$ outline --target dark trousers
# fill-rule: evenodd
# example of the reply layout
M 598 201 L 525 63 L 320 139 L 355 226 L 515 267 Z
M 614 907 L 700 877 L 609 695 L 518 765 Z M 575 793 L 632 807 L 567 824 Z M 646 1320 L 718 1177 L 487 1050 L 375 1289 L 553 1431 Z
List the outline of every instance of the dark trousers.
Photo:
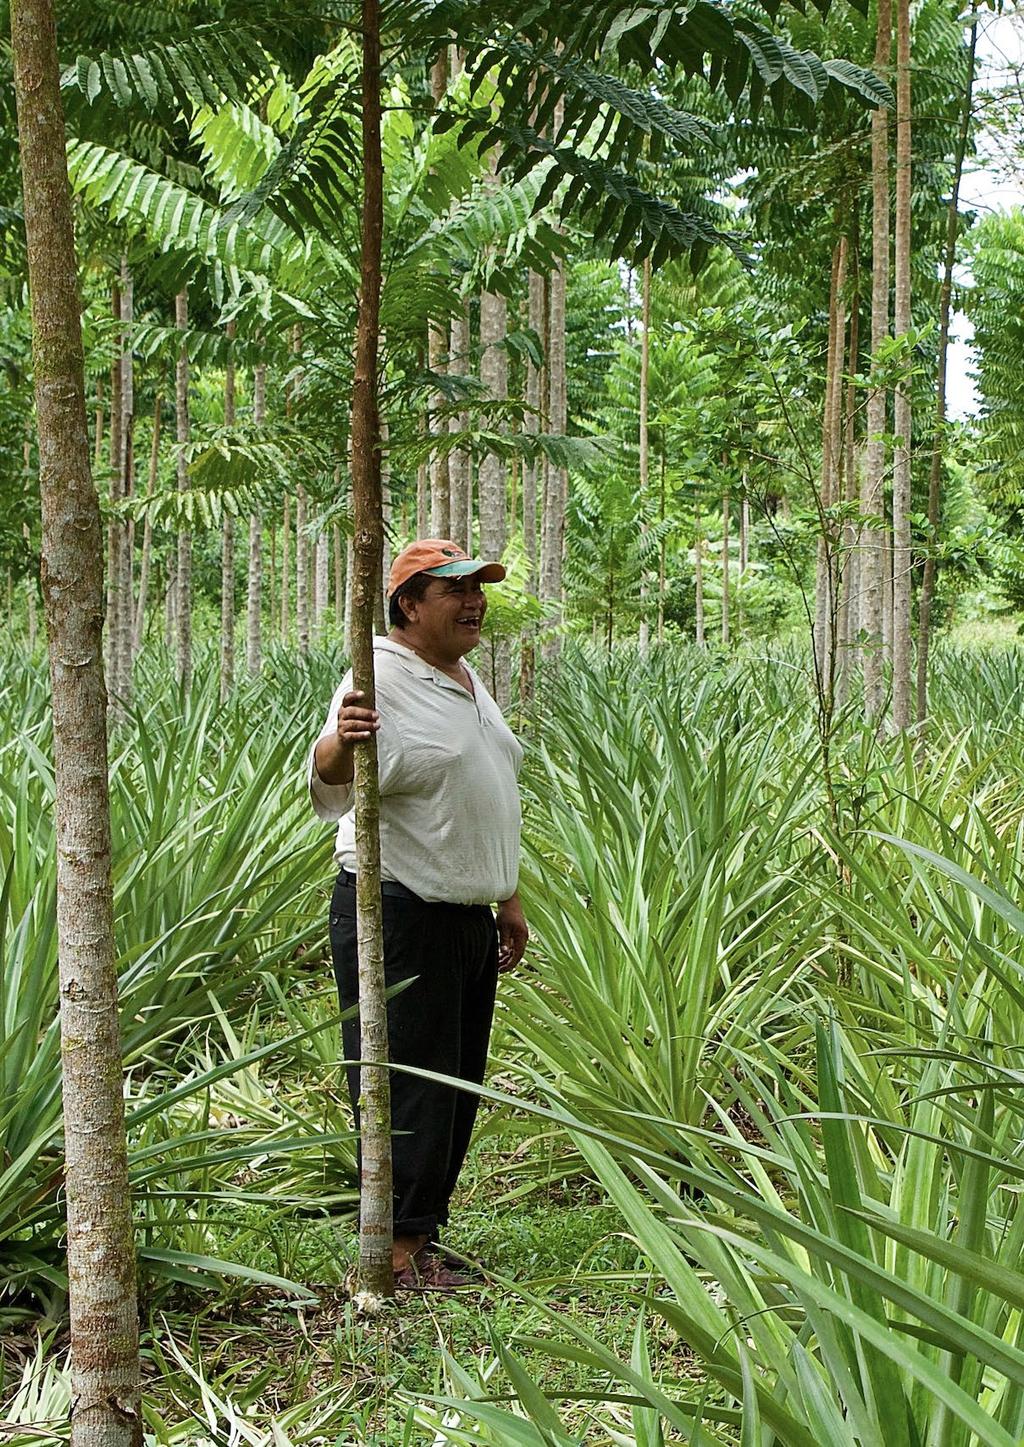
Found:
M 497 980 L 497 937 L 493 914 L 488 907 L 428 904 L 411 895 L 400 897 L 385 891 L 383 898 L 384 963 L 387 987 L 412 979 L 387 1005 L 390 1060 L 481 1084 L 484 1077 Z M 390 1076 L 391 1096 L 395 1235 L 433 1235 L 448 1219 L 448 1205 L 468 1148 L 478 1104 L 478 1096 L 395 1070 Z M 330 915 L 330 939 L 342 1011 L 358 1004 L 358 984 L 355 889 L 351 877 L 343 870 L 333 892 Z M 343 1048 L 348 1062 L 361 1058 L 358 1018 L 343 1022 Z M 351 1065 L 346 1072 L 358 1130 L 359 1068 Z

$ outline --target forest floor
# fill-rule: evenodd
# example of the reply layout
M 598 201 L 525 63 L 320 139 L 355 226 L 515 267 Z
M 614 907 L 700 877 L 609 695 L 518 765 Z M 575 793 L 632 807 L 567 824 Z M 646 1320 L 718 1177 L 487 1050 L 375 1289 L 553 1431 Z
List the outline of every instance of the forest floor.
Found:
M 569 1323 L 578 1320 L 628 1363 L 637 1319 L 636 1292 L 642 1263 L 615 1210 L 594 1194 L 559 1185 L 541 1187 L 518 1200 L 506 1198 L 518 1182 L 507 1174 L 518 1142 L 492 1113 L 470 1154 L 445 1244 L 485 1264 L 493 1281 L 449 1295 L 403 1293 L 376 1318 L 357 1318 L 345 1284 L 357 1250 L 351 1219 L 282 1222 L 264 1234 L 244 1215 L 224 1231 L 223 1255 L 265 1271 L 285 1272 L 317 1293 L 317 1305 L 298 1305 L 278 1292 L 240 1287 L 233 1297 L 188 1308 L 174 1297 L 152 1314 L 145 1351 L 148 1405 L 171 1439 L 192 1444 L 204 1440 L 193 1434 L 205 1416 L 213 1443 L 239 1419 L 263 1440 L 268 1425 L 280 1418 L 291 1442 L 310 1440 L 306 1432 L 323 1415 L 315 1440 L 339 1447 L 388 1447 L 432 1441 L 431 1400 L 478 1390 L 499 1401 L 512 1396 L 499 1352 L 509 1348 L 536 1383 L 561 1407 L 563 1419 L 581 1442 L 608 1442 L 607 1429 L 595 1436 L 588 1428 L 587 1393 L 608 1401 L 609 1389 L 588 1367 L 532 1350 L 526 1337 L 550 1335 L 552 1324 L 539 1302 Z M 670 1328 L 648 1324 L 656 1377 L 692 1388 L 699 1375 L 686 1348 Z M 304 1404 L 310 1412 L 299 1433 L 292 1427 Z M 281 1259 L 282 1232 L 286 1233 L 289 1260 Z M 629 1406 L 621 1406 L 623 1427 L 628 1428 Z

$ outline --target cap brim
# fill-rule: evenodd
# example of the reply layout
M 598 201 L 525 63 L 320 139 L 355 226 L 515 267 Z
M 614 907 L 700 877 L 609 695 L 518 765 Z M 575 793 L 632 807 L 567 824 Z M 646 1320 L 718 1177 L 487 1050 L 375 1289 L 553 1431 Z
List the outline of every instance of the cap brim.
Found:
M 470 559 L 462 559 L 424 570 L 429 576 L 442 577 L 478 576 L 482 582 L 490 583 L 503 581 L 506 576 L 506 569 L 501 563 Z

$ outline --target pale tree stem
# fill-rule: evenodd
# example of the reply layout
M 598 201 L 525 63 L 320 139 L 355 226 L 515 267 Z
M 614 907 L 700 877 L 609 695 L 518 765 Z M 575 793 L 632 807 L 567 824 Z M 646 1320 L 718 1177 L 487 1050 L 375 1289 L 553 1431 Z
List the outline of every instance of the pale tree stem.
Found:
M 16 0 L 12 7 L 12 49 L 33 329 L 33 356 L 42 512 L 42 568 L 52 693 L 57 859 L 56 885 L 71 1362 L 72 1447 L 134 1447 L 142 1442 L 136 1274 L 125 1132 L 114 940 L 105 691 L 102 666 L 103 564 L 102 525 L 90 468 L 79 297 L 54 18 L 50 0 Z
M 918 724 L 923 723 L 927 716 L 928 665 L 931 641 L 931 621 L 937 573 L 936 549 L 938 538 L 942 466 L 945 438 L 947 366 L 952 288 L 959 224 L 958 204 L 971 121 L 973 91 L 976 65 L 978 0 L 973 0 L 966 83 L 955 161 L 954 176 L 947 212 L 947 225 L 939 310 L 940 329 L 937 365 L 935 419 L 930 463 L 928 505 L 928 551 L 926 555 L 919 605 L 916 711 Z
M 911 382 L 906 376 L 897 383 L 894 402 L 894 429 L 896 436 L 893 471 L 893 661 L 892 714 L 894 727 L 899 731 L 911 726 L 912 624 L 911 481 L 912 436 Z M 894 265 L 895 285 L 894 335 L 904 338 L 911 329 L 911 187 L 912 183 L 911 46 L 909 0 L 897 0 L 897 77 Z
M 721 611 L 721 640 L 724 646 L 728 646 L 730 641 L 730 496 L 727 491 L 722 498 L 722 584 Z
M 332 524 L 334 592 L 335 626 L 343 635 L 345 627 L 345 552 L 343 545 L 341 527 L 337 524 Z
M 149 583 L 152 560 L 152 522 L 147 510 L 143 531 L 137 602 L 133 626 L 132 647 L 133 657 L 141 650 L 144 633 Z M 151 498 L 155 490 L 158 476 L 162 400 L 163 402 L 162 384 L 158 386 L 154 402 L 151 443 L 147 484 L 147 498 Z
M 884 695 L 883 663 L 884 515 L 885 444 L 887 397 L 884 387 L 873 383 L 867 397 L 867 438 L 860 499 L 860 599 L 861 631 L 864 636 L 862 658 L 865 716 L 879 724 Z M 880 106 L 871 115 L 872 208 L 872 258 L 871 337 L 872 367 L 877 365 L 889 333 L 889 240 L 888 113 Z M 888 75 L 891 44 L 891 0 L 878 0 L 874 66 L 883 79 Z
M 540 593 L 552 631 L 544 643 L 542 652 L 546 661 L 556 661 L 560 647 L 559 627 L 562 615 L 562 559 L 564 544 L 568 481 L 565 469 L 550 464 L 546 466 L 542 518 L 540 576 Z M 553 433 L 564 435 L 567 427 L 566 402 L 566 276 L 564 261 L 560 258 L 550 278 L 549 302 L 548 371 L 549 390 L 548 399 L 549 428 Z M 556 134 L 560 126 L 560 102 L 556 112 L 554 127 Z
M 504 345 L 507 329 L 507 304 L 504 297 L 485 290 L 480 296 L 480 368 L 481 382 L 488 396 L 497 401 L 504 401 L 508 394 L 508 360 Z M 478 508 L 481 555 L 488 559 L 501 559 L 506 545 L 506 468 L 504 462 L 491 451 L 480 461 L 478 477 Z M 489 649 L 484 668 L 485 679 L 490 690 L 502 709 L 506 710 L 510 702 L 509 651 L 507 644 L 498 643 Z
M 119 602 L 120 562 L 120 533 L 115 516 L 110 515 L 107 522 L 106 535 L 106 599 L 104 641 L 105 672 L 108 694 L 108 707 L 113 711 L 119 707 L 117 680 L 117 631 L 116 622 Z M 118 327 L 118 353 L 111 365 L 110 378 L 111 394 L 108 460 L 110 505 L 115 505 L 120 499 L 121 480 L 123 475 L 122 430 L 124 418 L 121 393 L 122 383 L 120 324 L 120 279 L 114 281 L 111 290 L 111 314 Z
M 648 252 L 643 261 L 641 293 L 642 298 L 640 378 L 639 391 L 639 501 L 641 548 L 645 547 L 649 530 L 646 513 L 649 484 L 649 379 L 650 345 L 651 269 L 651 258 Z M 648 571 L 645 560 L 642 564 L 640 588 L 641 615 L 639 629 L 639 646 L 641 653 L 646 653 L 649 647 L 650 631 L 647 614 L 648 588 Z
M 263 544 L 262 513 L 257 509 L 252 512 L 249 519 L 247 570 L 246 648 L 246 670 L 252 675 L 259 674 L 262 666 L 262 548 Z M 266 363 L 258 363 L 253 371 L 253 424 L 258 428 L 264 426 L 266 411 Z
M 704 595 L 703 552 L 703 526 L 699 498 L 695 506 L 694 576 L 695 588 L 695 640 L 698 647 L 706 647 Z
M 120 465 L 120 495 L 125 501 L 132 496 L 134 488 L 134 390 L 133 333 L 134 292 L 132 275 L 125 256 L 122 260 L 120 286 L 120 316 L 122 331 L 120 366 L 122 415 Z M 124 518 L 119 521 L 118 574 L 116 593 L 117 603 L 113 623 L 116 630 L 113 652 L 116 659 L 115 674 L 118 696 L 122 704 L 129 702 L 132 694 L 132 642 L 134 606 L 133 579 L 134 525 L 130 519 Z
M 286 494 L 283 503 L 280 582 L 280 631 L 282 642 L 287 644 L 290 638 L 290 579 L 291 557 L 291 519 L 290 498 Z
M 448 455 L 451 516 L 450 535 L 457 544 L 467 549 L 471 546 L 466 533 L 470 463 L 469 451 L 465 448 L 456 448 Z M 449 371 L 462 375 L 468 375 L 470 366 L 470 324 L 468 303 L 464 303 L 451 321 L 450 338 Z M 461 410 L 450 422 L 450 431 L 455 433 L 468 431 L 469 413 Z
M 175 602 L 177 642 L 177 677 L 182 690 L 187 694 L 191 686 L 192 666 L 192 544 L 191 531 L 183 518 L 178 536 Z M 189 489 L 189 474 L 184 449 L 190 437 L 189 398 L 189 363 L 184 341 L 179 350 L 176 369 L 176 439 L 178 444 L 177 467 L 177 484 L 179 492 L 183 494 Z M 184 333 L 188 325 L 188 289 L 184 289 L 175 297 L 175 316 L 177 328 Z
M 220 691 L 221 704 L 226 702 L 234 685 L 235 657 L 235 526 L 233 514 L 225 506 L 222 518 Z M 226 427 L 234 427 L 236 419 L 235 359 L 230 355 L 225 367 L 224 422 Z M 233 340 L 236 328 L 234 321 L 227 325 L 228 340 Z

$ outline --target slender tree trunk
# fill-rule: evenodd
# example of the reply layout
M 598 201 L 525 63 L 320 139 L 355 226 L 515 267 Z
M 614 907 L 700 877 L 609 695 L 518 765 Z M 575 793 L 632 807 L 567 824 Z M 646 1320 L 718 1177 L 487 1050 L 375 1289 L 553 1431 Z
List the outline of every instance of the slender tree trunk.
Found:
M 428 528 L 429 516 L 429 471 L 427 463 L 423 462 L 419 466 L 417 472 L 417 537 L 422 538 L 429 536 Z M 470 545 L 468 541 L 465 546 L 469 549 Z
M 859 553 L 852 506 L 859 496 L 858 457 L 855 439 L 856 419 L 856 385 L 853 379 L 859 368 L 859 321 L 860 301 L 856 217 L 855 213 L 850 242 L 851 269 L 853 274 L 850 313 L 847 372 L 850 378 L 845 389 L 843 437 L 844 456 L 843 483 L 848 515 L 843 527 L 840 566 L 839 642 L 837 688 L 837 704 L 845 704 L 856 651 L 855 640 L 859 626 Z
M 863 656 L 864 706 L 866 718 L 880 722 L 884 690 L 883 668 L 882 603 L 884 580 L 884 481 L 885 469 L 886 393 L 884 387 L 873 385 L 867 397 L 867 440 L 861 490 L 860 570 L 861 631 L 864 638 Z M 871 347 L 873 361 L 879 357 L 889 333 L 889 234 L 888 115 L 883 106 L 872 113 L 871 132 L 872 194 L 872 264 Z M 888 75 L 891 44 L 891 0 L 878 0 L 874 68 L 884 78 Z
M 699 499 L 695 507 L 695 532 L 694 555 L 695 591 L 695 640 L 697 645 L 702 648 L 706 647 L 705 627 L 703 556 L 703 525 Z
M 310 552 L 308 536 L 308 500 L 305 488 L 301 483 L 297 488 L 296 503 L 295 549 L 296 559 L 296 614 L 298 645 L 302 655 L 308 654 L 310 643 L 309 608 L 309 556 Z
M 550 464 L 545 470 L 545 487 L 543 505 L 540 575 L 540 593 L 552 631 L 542 649 L 545 659 L 554 660 L 558 655 L 560 644 L 559 628 L 561 623 L 562 569 L 568 481 L 566 470 Z M 549 387 L 549 425 L 553 433 L 565 435 L 567 427 L 566 388 L 566 275 L 564 261 L 559 260 L 550 280 L 548 359 Z M 556 113 L 555 133 L 561 124 Z
M 98 501 L 90 473 L 79 299 L 53 9 L 48 0 L 16 0 L 12 7 L 12 44 L 33 328 L 33 351 L 42 510 L 42 569 L 52 690 L 57 852 L 57 920 L 62 1057 L 73 1447 L 134 1447 L 142 1441 L 135 1259 L 125 1137 L 113 922 L 105 692 L 101 652 L 103 601 L 103 543 Z
M 467 448 L 457 448 L 449 454 L 448 462 L 450 495 L 450 536 L 460 546 L 468 550 L 471 542 L 466 534 L 470 468 L 470 455 Z M 470 368 L 470 321 L 467 302 L 451 321 L 450 338 L 449 371 L 468 376 Z M 450 422 L 450 430 L 455 433 L 468 431 L 469 413 L 461 410 Z
M 662 525 L 662 533 L 659 545 L 657 635 L 659 643 L 664 642 L 665 632 L 666 585 L 666 543 L 664 529 L 666 514 L 666 461 L 663 430 L 660 458 L 660 484 L 659 519 Z
M 540 460 L 536 458 L 525 463 L 523 479 L 523 538 L 527 564 L 527 592 L 536 597 L 538 552 L 537 541 L 537 519 L 538 479 L 542 473 Z M 525 427 L 530 434 L 537 435 L 541 429 L 541 415 L 546 394 L 546 368 L 543 363 L 537 367 L 529 357 L 526 364 L 526 393 L 527 415 Z M 546 279 L 539 273 L 530 271 L 528 281 L 528 325 L 543 345 L 546 338 Z
M 504 345 L 507 329 L 507 305 L 504 297 L 485 291 L 480 298 L 481 381 L 488 396 L 496 401 L 506 401 L 508 393 L 508 361 Z M 488 452 L 479 464 L 479 518 L 481 555 L 488 559 L 501 559 L 506 546 L 506 468 L 504 462 L 492 452 Z M 507 709 L 510 700 L 509 653 L 507 645 L 498 644 L 489 649 L 488 687 L 503 710 Z
M 721 621 L 721 638 L 723 645 L 727 647 L 730 641 L 730 496 L 727 491 L 722 497 L 722 598 Z
M 120 318 L 122 326 L 120 367 L 121 379 L 121 406 L 120 497 L 126 501 L 131 498 L 134 488 L 134 410 L 133 322 L 134 300 L 133 278 L 126 259 L 122 258 L 120 289 Z M 117 524 L 119 536 L 117 551 L 118 575 L 115 593 L 117 602 L 114 621 L 116 633 L 112 650 L 116 661 L 114 670 L 118 695 L 123 703 L 129 702 L 132 694 L 132 642 L 134 605 L 133 576 L 134 524 L 125 516 Z
M 882 535 L 882 643 L 883 660 L 887 665 L 892 663 L 894 605 L 893 584 L 893 564 L 892 531 L 888 515 Z M 887 504 L 883 500 L 883 509 L 887 509 Z
M 848 250 L 848 239 L 844 236 L 834 245 L 830 285 L 828 345 L 822 427 L 822 467 L 820 489 L 821 514 L 819 525 L 815 618 L 815 649 L 818 686 L 828 698 L 830 707 L 834 698 L 836 645 L 836 612 L 838 604 L 838 538 L 828 513 L 840 498 L 842 463 L 842 373 L 845 350 L 845 310 L 843 298 Z
M 639 646 L 641 653 L 646 653 L 649 647 L 650 631 L 647 611 L 649 584 L 646 556 L 646 546 L 649 530 L 646 513 L 649 487 L 649 395 L 651 258 L 649 253 L 643 260 L 641 300 L 642 319 L 639 400 L 639 495 L 640 529 L 642 560 L 641 564 Z
M 105 625 L 104 654 L 109 707 L 114 711 L 120 706 L 117 673 L 117 618 L 119 606 L 120 556 L 121 536 L 117 516 L 111 513 L 108 518 L 106 532 Z M 119 502 L 123 467 L 122 427 L 123 423 L 120 321 L 120 282 L 117 278 L 111 288 L 111 314 L 117 324 L 118 350 L 110 370 L 111 398 L 108 461 L 109 480 L 109 500 L 112 508 Z
M 104 436 L 105 432 L 105 417 L 102 379 L 97 379 L 96 388 L 96 404 L 94 416 L 94 437 L 93 472 L 98 472 L 102 465 Z
M 291 528 L 290 499 L 286 494 L 283 504 L 280 585 L 280 626 L 282 642 L 287 645 L 290 638 L 290 608 Z
M 192 671 L 192 590 L 191 586 L 192 552 L 191 532 L 183 518 L 178 536 L 175 602 L 177 637 L 177 675 L 179 683 L 185 693 L 190 690 Z M 179 349 L 176 371 L 176 439 L 179 445 L 177 461 L 177 483 L 179 492 L 184 493 L 189 489 L 189 478 L 184 449 L 190 438 L 190 425 L 188 395 L 189 383 L 189 363 L 184 342 Z M 178 329 L 185 332 L 188 325 L 188 289 L 184 289 L 175 297 L 175 316 Z
M 918 724 L 923 723 L 927 716 L 928 665 L 931 641 L 931 622 L 937 571 L 936 550 L 940 515 L 941 482 L 946 416 L 946 381 L 953 271 L 955 263 L 959 223 L 958 202 L 970 129 L 976 61 L 978 0 L 973 0 L 966 85 L 955 159 L 954 176 L 947 213 L 947 224 L 939 309 L 940 330 L 937 365 L 935 418 L 930 461 L 928 502 L 928 543 L 919 606 L 918 645 L 916 692 L 916 713 Z
M 383 541 L 377 376 L 383 209 L 383 182 L 380 143 L 380 55 L 378 0 L 362 0 L 362 140 L 363 186 L 361 229 L 361 268 L 351 429 L 355 581 L 353 601 L 352 659 L 354 687 L 364 693 L 364 707 L 374 706 L 373 619 L 375 601 L 381 591 L 380 571 Z M 360 1291 L 393 1295 L 391 1133 L 387 1019 L 383 957 L 379 833 L 379 792 L 376 743 L 372 738 L 356 751 L 355 772 L 357 876 L 357 920 L 361 1046 L 364 1062 L 360 1076 L 361 1158 L 360 1244 L 358 1278 Z
M 220 673 L 219 687 L 221 704 L 226 702 L 234 686 L 235 653 L 235 523 L 233 515 L 225 506 L 222 519 Z M 230 356 L 225 367 L 224 422 L 226 427 L 234 427 L 236 418 L 235 360 Z M 235 335 L 235 322 L 230 322 L 227 329 L 230 339 Z
M 152 522 L 148 510 L 144 524 L 139 577 L 138 596 L 134 619 L 132 642 L 133 657 L 141 650 L 144 633 L 149 583 L 152 560 Z M 161 381 L 154 400 L 152 432 L 146 495 L 151 499 L 155 491 L 158 478 L 159 456 L 163 394 Z
M 436 538 L 448 538 L 452 536 L 451 484 L 448 452 L 442 448 L 433 453 L 430 462 L 430 520 L 431 534 Z M 428 368 L 434 375 L 445 375 L 448 370 L 447 350 L 449 343 L 447 322 L 432 319 L 428 324 Z M 448 47 L 444 46 L 437 56 L 431 68 L 430 76 L 432 99 L 436 109 L 442 103 L 448 84 Z M 430 392 L 428 400 L 430 434 L 435 437 L 448 432 L 450 424 L 438 415 L 447 402 L 442 390 L 435 388 Z
M 246 649 L 247 671 L 252 675 L 258 674 L 262 667 L 262 619 L 261 615 L 262 595 L 262 513 L 256 509 L 249 517 L 247 572 Z M 254 368 L 253 383 L 253 423 L 258 429 L 264 425 L 266 410 L 266 364 L 260 363 Z
M 345 572 L 344 561 L 345 557 L 341 529 L 338 524 L 332 524 L 332 533 L 334 590 L 335 624 L 338 631 L 344 634 L 345 622 Z
M 275 635 L 278 619 L 277 580 L 277 526 L 272 516 L 269 532 L 270 549 L 268 587 L 268 618 L 269 622 L 268 641 L 272 641 Z
M 447 451 L 442 448 L 432 453 L 429 470 L 430 488 L 430 523 L 431 535 L 437 538 L 450 538 L 452 525 L 449 462 Z M 447 371 L 448 361 L 446 350 L 448 342 L 447 327 L 439 323 L 430 323 L 428 330 L 428 365 L 432 373 L 443 374 Z M 438 388 L 430 392 L 428 400 L 430 433 L 433 438 L 448 430 L 448 421 L 439 415 L 445 404 L 445 395 Z
M 387 608 L 386 585 L 391 565 L 390 525 L 391 521 L 391 478 L 388 423 L 382 416 L 379 421 L 381 464 L 381 507 L 383 543 L 381 563 L 381 585 L 378 591 L 374 613 L 374 627 L 376 635 L 383 636 L 387 631 Z
M 908 377 L 897 384 L 894 402 L 894 427 L 896 438 L 893 472 L 893 673 L 892 704 L 893 724 L 897 730 L 907 729 L 912 721 L 912 609 L 911 490 L 912 426 L 911 384 Z M 911 187 L 912 183 L 911 46 L 909 0 L 897 0 L 897 75 L 895 215 L 894 254 L 895 294 L 894 333 L 904 337 L 911 329 Z

